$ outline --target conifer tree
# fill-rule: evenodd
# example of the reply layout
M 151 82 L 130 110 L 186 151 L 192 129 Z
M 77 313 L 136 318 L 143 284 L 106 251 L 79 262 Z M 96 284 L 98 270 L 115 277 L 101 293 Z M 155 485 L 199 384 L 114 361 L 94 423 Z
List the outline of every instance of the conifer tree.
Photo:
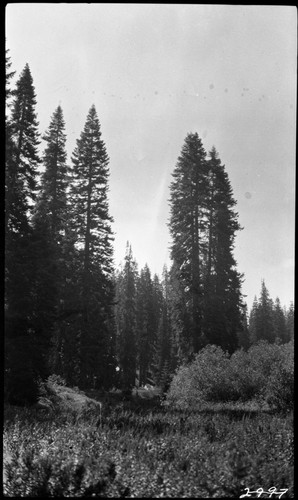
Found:
M 130 245 L 127 241 L 126 251 L 123 268 L 118 274 L 117 278 L 115 315 L 116 321 L 117 337 L 117 353 L 120 370 L 120 382 L 122 390 L 130 392 L 135 384 L 137 365 L 136 366 L 137 352 L 137 337 L 136 308 L 136 292 L 137 270 L 137 264 L 133 257 L 132 250 Z
M 157 386 L 161 387 L 163 391 L 167 390 L 171 379 L 171 375 L 173 374 L 176 367 L 176 360 L 174 350 L 170 309 L 170 291 L 169 274 L 166 266 L 164 266 L 163 272 L 162 293 L 162 300 L 160 300 L 160 304 L 161 310 L 159 316 L 159 320 L 153 360 L 153 368 L 154 380 Z
M 158 277 L 156 274 L 152 281 L 150 269 L 147 264 L 141 269 L 140 274 L 137 280 L 137 297 L 136 304 L 137 326 L 137 352 L 139 379 L 140 386 L 148 383 L 152 383 L 152 365 L 154 349 L 161 310 L 162 293 Z
M 113 342 L 114 334 L 111 330 L 113 322 L 114 283 L 113 278 L 113 249 L 112 245 L 113 235 L 111 227 L 113 220 L 109 213 L 108 195 L 109 161 L 105 145 L 101 137 L 100 126 L 95 106 L 91 105 L 83 131 L 72 156 L 73 168 L 70 185 L 70 202 L 72 207 L 71 222 L 71 229 L 76 238 L 75 244 L 80 253 L 80 272 L 78 278 L 80 290 L 81 317 L 77 324 L 77 335 L 80 370 L 80 381 L 82 385 L 94 384 L 107 386 L 112 379 L 111 375 L 114 371 L 114 349 Z
M 37 185 L 37 169 L 41 162 L 38 151 L 38 145 L 40 144 L 37 117 L 35 109 L 36 103 L 36 97 L 31 72 L 27 63 L 16 84 L 15 94 L 11 110 L 11 138 L 13 142 L 13 146 L 9 160 L 9 165 L 6 176 L 6 217 L 5 219 L 6 227 L 15 232 L 28 231 L 28 217 L 30 217 L 36 197 Z
M 261 340 L 265 340 L 270 343 L 275 342 L 275 333 L 273 311 L 273 303 L 265 284 L 265 280 L 262 280 L 261 285 L 261 289 L 260 296 L 258 300 L 255 297 L 250 315 L 249 326 L 249 333 L 252 344 L 256 343 Z
M 249 316 L 249 332 L 250 344 L 255 344 L 257 341 L 257 330 L 258 310 L 258 302 L 257 297 L 255 294 L 251 310 Z
M 295 303 L 291 302 L 289 308 L 286 312 L 285 317 L 286 315 L 286 320 L 287 338 L 290 340 L 294 339 L 294 304 Z
M 290 340 L 288 336 L 288 334 L 286 324 L 286 319 L 285 314 L 281 306 L 280 299 L 277 297 L 273 306 L 273 316 L 274 332 L 274 336 L 276 341 L 281 343 L 285 343 Z
M 42 160 L 43 162 L 44 171 L 41 178 L 40 191 L 36 206 L 34 211 L 35 215 L 35 223 L 38 219 L 47 220 L 49 227 L 51 237 L 57 244 L 61 243 L 61 240 L 65 231 L 66 212 L 67 208 L 66 193 L 68 182 L 69 169 L 66 163 L 67 155 L 65 147 L 66 140 L 65 129 L 62 107 L 59 105 L 51 118 L 50 124 L 48 129 L 42 138 L 46 143 L 46 147 L 44 151 Z
M 150 271 L 146 264 L 143 269 L 141 269 L 140 274 L 137 280 L 136 318 L 137 322 L 136 324 L 137 332 L 137 352 L 139 376 L 139 384 L 142 386 L 146 384 L 147 380 L 150 362 L 152 354 L 153 339 L 154 331 L 152 331 L 153 303 L 153 296 L 152 283 Z
M 238 337 L 238 348 L 242 348 L 246 351 L 249 349 L 250 345 L 250 339 L 248 321 L 248 316 L 247 305 L 248 304 L 244 303 L 241 309 L 241 325 L 237 333 Z
M 32 76 L 28 65 L 26 65 L 17 82 L 11 109 L 7 131 L 8 145 L 6 152 L 6 180 L 5 221 L 6 236 L 5 243 L 6 284 L 5 339 L 5 364 L 6 394 L 9 401 L 18 404 L 34 402 L 37 396 L 37 378 L 43 374 L 43 354 L 39 346 L 39 339 L 36 329 L 36 312 L 34 308 L 35 293 L 33 276 L 35 271 L 34 239 L 30 219 L 37 188 L 36 182 L 37 168 L 40 163 L 38 152 L 39 136 L 37 119 L 35 110 L 36 99 Z
M 169 227 L 172 238 L 171 257 L 175 266 L 177 278 L 181 284 L 185 298 L 190 325 L 190 344 L 192 352 L 197 352 L 202 345 L 202 316 L 203 294 L 202 271 L 201 265 L 202 261 L 202 254 L 206 252 L 206 240 L 205 236 L 206 222 L 204 217 L 207 179 L 207 170 L 206 153 L 203 147 L 202 142 L 197 133 L 187 135 L 187 136 L 173 173 L 173 180 L 170 187 L 170 205 L 171 213 Z
M 233 255 L 235 232 L 241 229 L 238 220 L 238 215 L 233 208 L 236 204 L 234 200 L 230 181 L 223 165 L 214 146 L 209 153 L 208 169 L 209 187 L 206 193 L 206 217 L 208 221 L 208 254 L 205 267 L 206 271 L 204 282 L 204 305 L 205 311 L 204 332 L 209 342 L 219 345 L 225 350 L 232 352 L 236 349 L 238 344 L 237 333 L 242 328 L 241 313 L 242 304 L 241 289 L 241 282 L 242 276 L 236 271 L 236 262 Z
M 261 291 L 258 303 L 259 307 L 258 323 L 257 328 L 257 339 L 266 340 L 271 343 L 275 341 L 275 335 L 273 317 L 273 302 L 266 287 L 264 279 L 261 283 Z
M 170 203 L 171 213 L 169 228 L 172 238 L 171 256 L 173 261 L 172 279 L 176 280 L 176 308 L 180 327 L 179 338 L 180 347 L 188 358 L 208 343 L 214 343 L 231 352 L 235 351 L 238 342 L 237 333 L 241 326 L 241 309 L 242 305 L 241 288 L 241 276 L 237 271 L 233 253 L 235 234 L 240 228 L 238 221 L 238 215 L 233 208 L 237 202 L 233 199 L 232 189 L 226 172 L 214 147 L 211 151 L 209 160 L 197 133 L 187 135 L 173 175 L 173 180 L 170 187 L 171 193 Z
M 193 350 L 191 336 L 191 321 L 188 306 L 187 295 L 179 277 L 179 271 L 177 263 L 173 262 L 169 272 L 168 287 L 167 298 L 168 296 L 168 307 L 171 320 L 173 344 L 173 356 L 176 360 L 177 366 L 181 364 L 186 363 L 192 358 Z
M 9 55 L 9 49 L 6 49 L 6 61 L 5 59 L 6 66 L 6 70 L 5 74 L 6 80 L 6 89 L 5 87 L 6 93 L 6 101 L 5 103 L 7 108 L 10 108 L 11 104 L 11 99 L 15 93 L 14 89 L 11 89 L 10 84 L 11 86 L 11 80 L 14 76 L 16 72 L 17 71 L 11 71 L 11 65 L 12 67 L 11 59 Z
M 64 119 L 61 106 L 58 106 L 51 118 L 50 124 L 48 129 L 42 138 L 47 143 L 42 158 L 44 171 L 41 177 L 40 189 L 32 219 L 34 231 L 36 263 L 34 275 L 35 283 L 35 299 L 36 321 L 39 325 L 40 336 L 44 332 L 43 336 L 48 350 L 54 341 L 54 347 L 51 351 L 51 364 L 56 373 L 63 375 L 56 359 L 62 357 L 62 345 L 64 341 L 62 333 L 64 329 L 63 321 L 58 319 L 65 314 L 65 307 L 66 297 L 73 296 L 68 285 L 70 279 L 66 271 L 71 256 L 70 252 L 65 253 L 65 242 L 68 216 L 67 211 L 67 202 L 68 168 L 66 162 L 67 156 L 65 146 L 66 140 Z
M 9 114 L 9 109 L 11 106 L 11 99 L 15 92 L 10 86 L 10 81 L 13 77 L 16 71 L 9 71 L 12 64 L 10 60 L 8 48 L 6 51 L 6 92 L 5 97 L 6 113 L 5 117 L 6 121 L 5 142 L 5 237 L 9 238 L 8 216 L 9 210 L 8 204 L 9 206 L 8 199 L 13 199 L 13 193 L 11 187 L 11 179 L 12 173 L 15 169 L 14 160 L 14 143 L 12 137 L 12 125 L 11 120 Z M 5 270 L 5 279 L 7 279 L 7 267 Z M 6 247 L 6 252 L 7 254 L 9 244 Z

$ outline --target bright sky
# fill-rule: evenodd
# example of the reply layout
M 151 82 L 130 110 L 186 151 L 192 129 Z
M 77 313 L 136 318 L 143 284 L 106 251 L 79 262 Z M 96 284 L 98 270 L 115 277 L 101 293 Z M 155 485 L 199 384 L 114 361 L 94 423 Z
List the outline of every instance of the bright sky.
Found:
M 214 145 L 226 167 L 238 205 L 239 221 L 244 228 L 236 237 L 235 254 L 239 271 L 245 275 L 243 289 L 249 309 L 255 295 L 259 296 L 263 278 L 272 298 L 278 297 L 287 308 L 294 297 L 294 244 L 295 199 L 297 14 L 295 7 L 286 6 L 131 4 L 20 3 L 6 5 L 6 39 L 16 80 L 27 62 L 31 70 L 37 97 L 37 111 L 41 134 L 47 129 L 54 110 L 61 104 L 65 118 L 69 158 L 83 129 L 90 106 L 95 104 L 101 125 L 102 136 L 110 158 L 110 212 L 115 220 L 115 265 L 124 259 L 126 243 L 129 239 L 140 270 L 147 262 L 152 273 L 161 274 L 164 263 L 169 264 L 169 248 L 171 241 L 167 225 L 169 214 L 169 188 L 172 173 L 188 132 L 198 132 L 207 151 Z

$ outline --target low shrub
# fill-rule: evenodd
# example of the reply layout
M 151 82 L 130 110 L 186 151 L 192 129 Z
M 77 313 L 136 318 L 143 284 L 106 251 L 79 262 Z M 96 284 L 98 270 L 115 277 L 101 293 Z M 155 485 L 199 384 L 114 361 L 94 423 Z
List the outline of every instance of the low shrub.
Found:
M 217 346 L 208 345 L 198 353 L 192 363 L 180 367 L 173 378 L 166 399 L 166 404 L 176 408 L 184 409 L 203 408 L 206 402 L 248 401 L 255 399 L 268 404 L 279 411 L 284 408 L 291 409 L 293 405 L 294 377 L 294 355 L 293 343 L 280 345 L 262 342 L 251 347 L 247 352 L 241 349 L 230 356 Z
M 203 412 L 163 411 L 136 413 L 118 408 L 112 411 L 110 417 L 105 419 L 101 428 L 97 428 L 87 420 L 74 424 L 57 419 L 46 422 L 36 422 L 34 413 L 16 415 L 15 419 L 6 423 L 4 431 L 4 444 L 10 460 L 5 462 L 4 496 L 52 496 L 69 497 L 94 496 L 107 498 L 180 497 L 210 498 L 215 497 L 239 498 L 245 487 L 255 490 L 261 485 L 266 489 L 272 486 L 290 489 L 283 498 L 293 497 L 293 415 L 281 416 L 253 413 L 249 416 L 244 412 L 235 419 L 232 411 Z
M 280 357 L 273 367 L 268 380 L 265 393 L 266 399 L 269 405 L 277 409 L 278 411 L 287 413 L 293 410 L 294 402 L 294 349 L 293 340 L 290 343 L 279 346 L 280 352 Z

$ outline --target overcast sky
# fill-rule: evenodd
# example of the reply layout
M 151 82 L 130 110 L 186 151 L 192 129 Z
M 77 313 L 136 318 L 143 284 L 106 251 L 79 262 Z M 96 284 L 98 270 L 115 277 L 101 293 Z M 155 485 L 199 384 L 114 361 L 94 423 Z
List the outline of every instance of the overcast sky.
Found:
M 152 273 L 161 274 L 164 263 L 169 264 L 169 247 L 171 242 L 167 224 L 169 216 L 169 188 L 172 173 L 188 132 L 198 132 L 207 151 L 214 145 L 226 167 L 238 205 L 239 221 L 244 228 L 236 237 L 234 250 L 239 272 L 244 273 L 243 292 L 250 310 L 254 295 L 260 295 L 261 279 L 265 280 L 271 298 L 278 296 L 286 307 L 294 297 L 294 237 L 295 199 L 297 14 L 294 6 L 262 6 L 147 4 L 7 4 L 6 13 L 6 41 L 17 80 L 26 63 L 30 66 L 37 97 L 37 111 L 41 134 L 47 129 L 54 110 L 61 104 L 65 118 L 69 158 L 83 129 L 90 106 L 95 104 L 110 161 L 110 212 L 114 219 L 116 266 L 124 258 L 126 241 L 130 242 L 140 270 L 147 262 Z

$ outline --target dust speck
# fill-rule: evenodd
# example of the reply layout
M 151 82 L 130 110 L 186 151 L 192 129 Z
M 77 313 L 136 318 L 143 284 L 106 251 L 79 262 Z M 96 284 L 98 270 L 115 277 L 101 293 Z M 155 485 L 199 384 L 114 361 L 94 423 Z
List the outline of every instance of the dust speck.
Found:
M 245 192 L 245 196 L 247 199 L 251 199 L 252 195 L 250 192 Z
M 214 89 L 214 85 L 212 84 L 210 84 L 209 87 L 210 90 Z

